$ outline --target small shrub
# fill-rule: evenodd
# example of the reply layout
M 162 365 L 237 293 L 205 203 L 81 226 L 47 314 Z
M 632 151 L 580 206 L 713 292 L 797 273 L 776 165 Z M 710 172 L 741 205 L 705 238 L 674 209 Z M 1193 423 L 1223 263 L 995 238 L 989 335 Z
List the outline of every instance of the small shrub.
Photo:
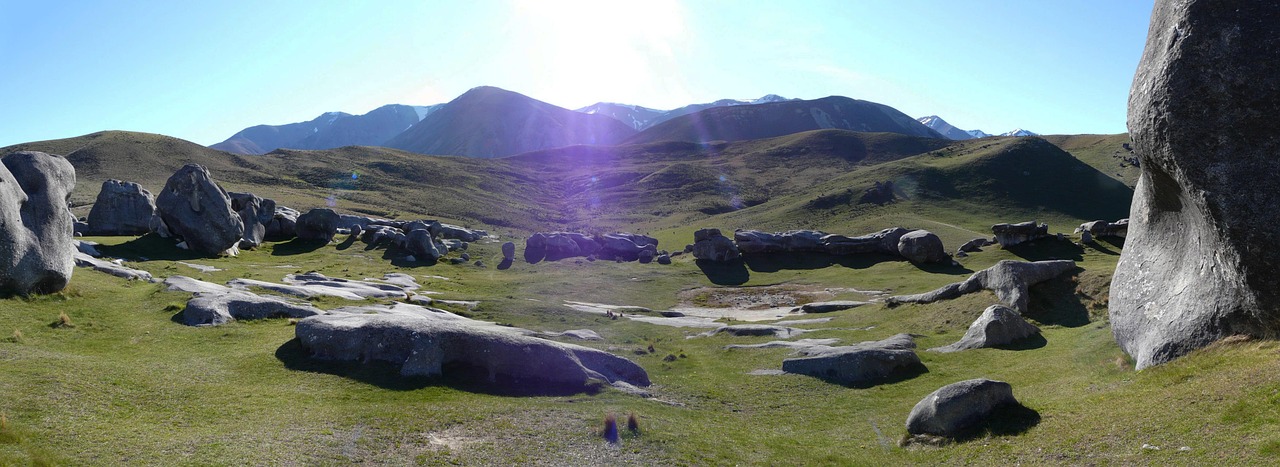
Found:
M 60 312 L 57 320 L 50 324 L 50 327 L 55 328 L 74 328 L 75 326 L 72 322 L 69 316 L 64 312 Z
M 606 415 L 603 428 L 601 435 L 608 443 L 619 443 L 619 429 L 618 431 L 616 416 L 611 413 Z
M 638 418 L 634 412 L 630 412 L 628 416 L 627 423 L 627 427 L 628 431 L 634 435 L 639 435 L 640 431 L 638 420 Z
M 15 329 L 11 336 L 8 340 L 13 343 L 23 343 L 25 340 L 23 333 L 19 330 Z

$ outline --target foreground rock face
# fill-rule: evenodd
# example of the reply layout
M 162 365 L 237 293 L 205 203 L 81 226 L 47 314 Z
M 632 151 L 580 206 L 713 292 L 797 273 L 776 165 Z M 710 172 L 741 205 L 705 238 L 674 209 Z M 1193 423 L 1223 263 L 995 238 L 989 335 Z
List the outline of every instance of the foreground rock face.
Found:
M 928 395 L 914 406 L 906 422 L 906 427 L 909 433 L 915 435 L 923 434 L 953 438 L 963 435 L 970 429 L 980 424 L 996 409 L 1002 406 L 1019 404 L 1013 395 L 1011 386 L 1007 383 L 985 379 L 972 379 L 951 384 L 943 387 Z
M 853 386 L 867 386 L 897 376 L 908 376 L 924 367 L 913 349 L 917 346 L 908 334 L 899 334 L 881 341 L 865 342 L 843 347 L 813 346 L 799 350 L 802 357 L 783 360 L 782 370 L 788 373 L 794 373 L 812 376 L 834 383 Z
M 136 183 L 111 179 L 104 182 L 87 219 L 88 225 L 85 233 L 92 235 L 142 235 L 149 232 L 152 221 L 156 214 L 155 200 L 152 194 Z
M 1026 321 L 1017 311 L 1002 305 L 992 305 L 986 309 L 980 317 L 972 323 L 963 337 L 957 342 L 947 346 L 929 349 L 931 351 L 946 353 L 972 349 L 994 347 L 1010 344 L 1038 334 L 1040 329 Z
M 1274 26 L 1280 23 L 1280 4 L 1270 2 L 1224 1 L 1156 1 L 1146 47 L 1133 83 L 1129 101 L 1128 127 L 1142 171 L 1135 189 L 1126 244 L 1111 284 L 1110 318 L 1116 342 L 1143 368 L 1170 360 L 1231 334 L 1274 336 L 1280 333 L 1280 284 L 1275 274 L 1280 258 L 1275 239 L 1280 238 L 1280 158 L 1280 120 L 1263 117 L 1280 113 L 1280 60 L 1280 41 Z
M 244 225 L 239 215 L 232 209 L 230 199 L 226 192 L 214 182 L 208 170 L 197 164 L 188 164 L 171 176 L 156 200 L 157 211 L 169 233 L 182 239 L 190 250 L 209 255 L 218 255 L 237 245 L 244 232 Z
M 77 250 L 73 236 L 73 218 L 68 208 L 69 195 L 75 185 L 75 170 L 63 157 L 37 152 L 17 152 L 3 157 L 0 169 L 0 293 L 12 293 L 21 295 L 50 293 L 62 290 L 70 279 L 74 265 L 72 256 Z
M 593 380 L 642 386 L 651 384 L 647 374 L 641 367 L 626 359 L 595 349 L 528 336 L 518 329 L 469 319 L 442 311 L 404 304 L 388 307 L 362 307 L 333 310 L 330 314 L 308 318 L 297 323 L 296 336 L 315 358 L 360 361 L 380 360 L 401 366 L 401 374 L 407 376 L 438 376 L 454 364 L 487 371 L 490 383 L 512 385 L 506 389 L 537 389 L 541 387 L 560 387 L 581 388 Z
M 953 283 L 932 291 L 920 294 L 889 297 L 886 302 L 891 305 L 902 303 L 930 303 L 941 300 L 953 299 L 964 294 L 976 292 L 980 290 L 990 290 L 1006 305 L 1022 313 L 1026 313 L 1029 300 L 1028 290 L 1030 286 L 1052 279 L 1076 268 L 1075 263 L 1069 260 L 1057 260 L 1034 262 L 1024 262 L 1008 260 L 1002 260 L 992 267 L 976 272 L 963 282 Z

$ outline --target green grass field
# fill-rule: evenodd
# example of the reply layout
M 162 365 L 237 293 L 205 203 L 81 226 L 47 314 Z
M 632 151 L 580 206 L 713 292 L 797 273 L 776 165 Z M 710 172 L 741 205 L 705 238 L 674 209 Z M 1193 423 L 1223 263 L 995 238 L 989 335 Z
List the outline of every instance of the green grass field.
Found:
M 949 463 L 1183 464 L 1275 462 L 1279 454 L 1280 374 L 1275 342 L 1226 342 L 1163 366 L 1136 373 L 1114 343 L 1106 321 L 1105 294 L 1118 246 L 1102 250 L 1052 243 L 1011 252 L 993 248 L 962 260 L 963 267 L 928 271 L 897 261 L 837 264 L 817 269 L 748 270 L 747 288 L 777 285 L 915 293 L 958 280 L 1001 259 L 1071 257 L 1083 270 L 1035 288 L 1030 316 L 1044 329 L 1045 345 L 1023 351 L 986 349 L 951 354 L 919 353 L 929 371 L 913 378 L 860 390 L 797 375 L 755 376 L 749 371 L 780 368 L 785 349 L 723 349 L 726 344 L 764 342 L 767 338 L 717 336 L 688 338 L 702 330 L 665 327 L 586 314 L 563 307 L 565 300 L 665 308 L 675 305 L 682 290 L 716 285 L 686 254 L 670 266 L 569 260 L 531 265 L 518 261 L 510 270 L 444 265 L 400 269 L 381 258 L 382 251 L 330 246 L 308 251 L 273 243 L 235 258 L 191 259 L 159 242 L 97 237 L 113 255 L 161 258 L 132 264 L 161 276 L 180 274 L 218 282 L 241 276 L 278 282 L 285 273 L 316 270 L 332 276 L 359 279 L 397 271 L 412 274 L 439 298 L 482 301 L 469 316 L 539 330 L 594 329 L 606 340 L 587 344 L 632 358 L 651 374 L 652 400 L 612 391 L 554 397 L 515 397 L 491 394 L 464 379 L 399 379 L 393 367 L 312 361 L 297 344 L 287 320 L 239 322 L 216 328 L 190 328 L 172 321 L 189 294 L 163 291 L 161 284 L 134 283 L 78 268 L 69 287 L 56 295 L 0 301 L 0 394 L 6 425 L 0 432 L 0 464 L 382 464 L 885 465 Z M 920 398 L 942 385 L 977 376 L 1009 381 L 1018 399 L 1039 415 L 1035 425 L 998 428 L 966 442 L 940 447 L 899 447 L 906 415 Z M 953 342 L 994 297 L 985 292 L 931 305 L 871 306 L 830 314 L 831 322 L 801 327 L 820 329 L 803 337 L 835 337 L 845 344 L 906 332 L 917 334 L 921 350 Z M 595 435 L 607 413 L 638 415 L 642 432 L 612 447 Z M 474 244 L 470 254 L 496 265 L 497 244 Z M 203 274 L 176 260 L 224 268 Z M 325 298 L 316 304 L 330 309 L 349 302 Z M 64 312 L 75 327 L 51 327 Z

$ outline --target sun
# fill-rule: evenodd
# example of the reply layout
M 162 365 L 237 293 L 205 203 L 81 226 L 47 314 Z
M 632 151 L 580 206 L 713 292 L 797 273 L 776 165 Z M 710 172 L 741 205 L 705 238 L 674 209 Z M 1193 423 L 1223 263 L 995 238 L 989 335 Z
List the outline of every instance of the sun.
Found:
M 689 40 L 683 8 L 673 0 L 624 1 L 577 0 L 520 1 L 515 13 L 524 49 L 536 82 L 548 100 L 586 104 L 605 99 L 636 98 L 644 94 L 670 92 L 670 86 L 679 81 L 676 58 L 680 47 Z

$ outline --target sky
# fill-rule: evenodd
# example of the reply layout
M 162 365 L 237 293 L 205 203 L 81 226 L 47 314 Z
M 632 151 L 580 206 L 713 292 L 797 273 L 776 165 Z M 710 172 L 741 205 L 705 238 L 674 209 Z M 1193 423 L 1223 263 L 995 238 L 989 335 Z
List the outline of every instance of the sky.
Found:
M 787 0 L 647 0 L 289 1 L 51 1 L 0 0 L 0 146 L 114 130 L 160 133 L 210 146 L 251 125 L 308 121 L 329 110 L 360 114 L 386 104 L 443 104 L 475 86 L 493 85 L 573 110 L 603 100 L 663 109 L 726 98 L 750 99 L 769 94 L 808 99 L 837 95 L 883 103 L 914 117 L 938 115 L 956 127 L 996 133 L 1022 128 L 1044 134 L 1123 133 L 1129 86 L 1144 44 L 1153 0 L 1006 1 L 988 0 Z

